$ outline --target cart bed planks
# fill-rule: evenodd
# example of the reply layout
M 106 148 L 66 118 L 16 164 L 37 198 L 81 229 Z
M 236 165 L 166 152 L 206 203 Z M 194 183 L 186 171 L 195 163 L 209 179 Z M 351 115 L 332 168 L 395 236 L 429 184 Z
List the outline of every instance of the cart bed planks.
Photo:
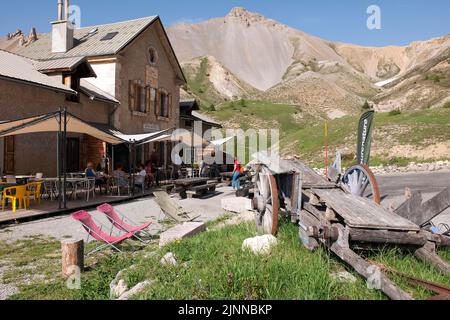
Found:
M 412 232 L 420 232 L 420 227 L 406 219 L 395 214 L 389 212 L 369 199 L 363 198 L 348 194 L 339 189 L 314 189 L 310 191 L 319 198 L 321 202 L 334 211 L 338 216 L 342 217 L 347 225 L 352 228 L 390 230 L 394 230 Z

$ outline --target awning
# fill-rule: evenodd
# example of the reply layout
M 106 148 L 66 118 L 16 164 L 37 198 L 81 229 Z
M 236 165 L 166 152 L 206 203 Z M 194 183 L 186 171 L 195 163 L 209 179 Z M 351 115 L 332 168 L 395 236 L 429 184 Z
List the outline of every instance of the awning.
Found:
M 155 139 L 159 139 L 163 136 L 167 136 L 166 132 L 168 132 L 174 129 L 168 129 L 160 131 L 151 133 L 143 134 L 130 135 L 124 134 L 119 131 L 114 130 L 110 130 L 111 134 L 120 139 L 131 143 L 135 143 L 139 145 L 150 143 L 155 141 Z
M 210 144 L 213 146 L 217 147 L 221 146 L 225 144 L 231 140 L 235 138 L 235 136 L 231 136 L 233 137 L 228 137 L 223 139 L 211 141 Z
M 12 136 L 17 135 L 36 133 L 53 132 L 60 132 L 60 118 L 63 114 L 63 112 L 54 112 L 44 115 L 31 117 L 23 119 L 3 122 L 0 123 L 0 137 Z M 129 141 L 124 140 L 119 137 L 107 132 L 101 130 L 93 126 L 73 115 L 67 112 L 67 133 L 73 133 L 86 134 L 105 142 L 115 145 L 124 143 Z M 61 124 L 61 130 L 65 129 Z

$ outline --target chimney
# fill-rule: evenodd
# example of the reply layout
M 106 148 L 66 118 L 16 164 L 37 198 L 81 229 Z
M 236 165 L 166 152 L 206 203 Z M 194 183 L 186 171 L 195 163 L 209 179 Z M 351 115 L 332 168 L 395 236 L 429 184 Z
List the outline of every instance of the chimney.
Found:
M 58 0 L 58 20 L 52 23 L 52 53 L 63 53 L 68 51 L 73 48 L 74 38 L 74 27 L 68 19 L 69 15 L 69 0 L 65 0 L 65 20 L 63 20 L 63 5 L 62 0 Z

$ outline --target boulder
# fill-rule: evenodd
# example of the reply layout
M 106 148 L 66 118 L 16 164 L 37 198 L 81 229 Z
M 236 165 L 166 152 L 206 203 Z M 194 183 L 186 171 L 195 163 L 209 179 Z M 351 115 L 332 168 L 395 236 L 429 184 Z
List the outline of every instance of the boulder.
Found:
M 249 250 L 253 252 L 254 254 L 259 255 L 265 255 L 270 253 L 273 247 L 277 245 L 277 239 L 272 235 L 262 235 L 264 236 L 260 236 L 252 238 L 246 239 L 243 244 L 242 249 L 243 250 Z

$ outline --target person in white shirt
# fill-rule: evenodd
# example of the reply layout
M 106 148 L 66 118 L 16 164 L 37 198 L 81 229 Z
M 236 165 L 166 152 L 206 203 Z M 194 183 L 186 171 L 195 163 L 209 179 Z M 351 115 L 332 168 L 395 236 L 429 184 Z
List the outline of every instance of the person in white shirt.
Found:
M 135 178 L 135 185 L 139 187 L 144 188 L 145 184 L 145 180 L 147 175 L 147 173 L 145 169 L 145 165 L 141 164 L 143 165 L 140 165 L 139 170 L 140 170 L 138 174 Z

